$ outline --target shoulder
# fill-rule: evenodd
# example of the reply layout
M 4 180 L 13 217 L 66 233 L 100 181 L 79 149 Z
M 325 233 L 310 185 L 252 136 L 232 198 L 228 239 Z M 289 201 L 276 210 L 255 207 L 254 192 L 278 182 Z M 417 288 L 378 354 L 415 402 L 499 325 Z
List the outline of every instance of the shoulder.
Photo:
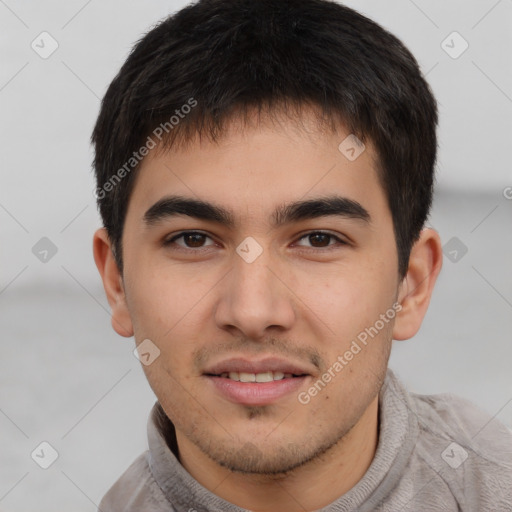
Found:
M 448 440 L 453 437 L 469 449 L 477 453 L 482 457 L 497 464 L 502 464 L 506 466 L 512 464 L 512 431 L 494 416 L 490 415 L 468 400 L 453 394 L 447 393 L 432 395 L 422 395 L 410 393 L 412 400 L 416 407 L 421 428 L 424 432 L 440 439 Z
M 430 467 L 450 490 L 461 504 L 473 506 L 477 504 L 480 510 L 512 510 L 512 431 L 497 419 L 464 398 L 452 394 L 422 395 L 410 393 L 416 412 L 420 431 L 415 456 Z
M 143 510 L 146 512 L 174 512 L 172 505 L 165 497 L 153 477 L 149 465 L 147 456 L 148 452 L 145 452 L 138 457 L 118 479 L 104 496 L 99 505 L 99 512 L 139 512 Z

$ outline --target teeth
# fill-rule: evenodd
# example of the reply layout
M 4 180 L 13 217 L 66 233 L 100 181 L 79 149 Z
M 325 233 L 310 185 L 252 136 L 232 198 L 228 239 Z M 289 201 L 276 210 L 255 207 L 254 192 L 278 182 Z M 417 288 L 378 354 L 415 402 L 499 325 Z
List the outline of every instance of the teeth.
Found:
M 271 372 L 267 372 L 263 373 L 259 373 L 255 375 L 256 382 L 269 382 L 273 381 L 273 373 Z
M 285 378 L 291 378 L 294 376 L 291 374 L 284 374 L 283 372 L 277 371 L 275 372 L 269 371 L 256 374 L 255 373 L 237 372 L 222 373 L 219 377 L 228 378 L 235 381 L 246 382 L 256 382 L 260 383 L 269 382 L 277 380 L 281 380 Z

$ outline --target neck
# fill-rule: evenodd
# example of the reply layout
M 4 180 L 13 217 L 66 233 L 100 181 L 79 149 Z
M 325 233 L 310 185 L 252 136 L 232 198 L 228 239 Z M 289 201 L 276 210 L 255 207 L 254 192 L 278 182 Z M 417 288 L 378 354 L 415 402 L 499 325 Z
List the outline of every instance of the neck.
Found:
M 378 395 L 369 406 L 354 427 L 335 445 L 319 457 L 285 475 L 251 475 L 236 473 L 220 466 L 202 452 L 184 436 L 180 432 L 176 432 L 181 464 L 201 485 L 223 499 L 240 507 L 257 512 L 301 512 L 320 509 L 335 501 L 358 483 L 368 469 L 374 457 L 378 442 Z

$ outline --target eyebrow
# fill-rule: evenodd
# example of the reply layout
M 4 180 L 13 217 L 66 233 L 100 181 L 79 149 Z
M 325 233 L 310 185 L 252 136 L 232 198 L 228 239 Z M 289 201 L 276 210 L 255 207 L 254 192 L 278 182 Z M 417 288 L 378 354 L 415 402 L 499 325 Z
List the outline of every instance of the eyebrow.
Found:
M 328 216 L 335 216 L 363 221 L 369 224 L 371 223 L 371 217 L 368 211 L 357 201 L 336 195 L 293 202 L 279 206 L 273 213 L 271 219 L 274 227 L 310 219 Z M 143 219 L 146 225 L 151 226 L 174 216 L 183 215 L 201 220 L 214 222 L 232 229 L 235 225 L 234 216 L 232 212 L 222 207 L 206 201 L 180 196 L 166 196 L 158 201 L 145 212 Z

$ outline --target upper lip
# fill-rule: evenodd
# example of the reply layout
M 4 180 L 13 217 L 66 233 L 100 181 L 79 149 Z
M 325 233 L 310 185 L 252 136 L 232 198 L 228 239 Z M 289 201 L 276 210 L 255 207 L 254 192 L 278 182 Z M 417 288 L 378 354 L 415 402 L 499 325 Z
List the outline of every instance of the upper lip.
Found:
M 211 375 L 219 375 L 223 373 L 237 372 L 250 373 L 263 373 L 271 371 L 274 372 L 281 372 L 286 374 L 303 375 L 309 375 L 310 371 L 301 365 L 278 358 L 272 357 L 259 360 L 250 360 L 242 358 L 232 358 L 218 362 L 207 368 L 203 373 Z

